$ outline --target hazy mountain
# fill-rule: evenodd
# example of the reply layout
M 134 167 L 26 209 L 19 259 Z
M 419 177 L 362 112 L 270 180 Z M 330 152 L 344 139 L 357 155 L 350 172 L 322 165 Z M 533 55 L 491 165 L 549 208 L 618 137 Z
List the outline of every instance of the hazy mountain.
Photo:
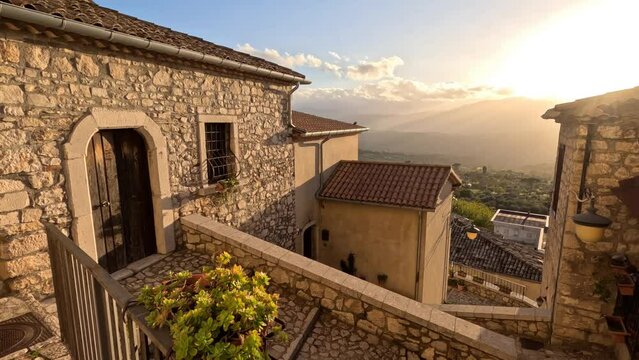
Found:
M 458 162 L 468 166 L 480 166 L 484 165 L 495 168 L 517 170 L 547 174 L 552 172 L 556 154 L 558 131 L 558 125 L 552 121 L 540 119 L 540 115 L 553 106 L 554 102 L 521 98 L 485 101 L 466 105 L 434 114 L 430 113 L 400 115 L 394 119 L 391 127 L 381 126 L 389 130 L 381 130 L 369 124 L 363 119 L 360 123 L 371 126 L 371 131 L 361 135 L 360 149 L 377 152 L 398 153 L 421 156 L 439 163 L 451 163 Z M 381 120 L 376 118 L 373 123 L 377 123 Z

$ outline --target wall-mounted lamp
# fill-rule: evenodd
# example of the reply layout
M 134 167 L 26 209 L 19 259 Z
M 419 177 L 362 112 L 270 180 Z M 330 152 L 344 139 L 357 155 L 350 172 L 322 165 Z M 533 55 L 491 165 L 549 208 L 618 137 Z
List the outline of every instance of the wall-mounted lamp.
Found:
M 476 226 L 472 225 L 466 230 L 466 235 L 469 240 L 474 240 L 477 238 L 479 231 L 479 230 Z
M 585 202 L 590 201 L 590 207 L 583 213 L 575 215 L 572 219 L 576 226 L 575 229 L 576 236 L 582 241 L 586 243 L 595 243 L 599 241 L 603 238 L 605 228 L 607 228 L 612 222 L 609 218 L 596 214 L 595 201 L 595 197 L 589 189 L 584 190 L 584 198 L 577 197 L 578 202 Z
M 455 218 L 454 220 L 455 224 L 463 229 L 461 230 L 466 232 L 466 237 L 470 240 L 475 240 L 477 237 L 480 230 L 475 226 L 473 224 L 470 220 L 466 219 L 462 220 L 461 218 Z

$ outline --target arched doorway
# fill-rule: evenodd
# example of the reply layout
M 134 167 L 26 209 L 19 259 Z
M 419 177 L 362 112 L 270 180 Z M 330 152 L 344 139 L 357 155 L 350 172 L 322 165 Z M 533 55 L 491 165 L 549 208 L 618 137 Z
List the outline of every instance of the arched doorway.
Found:
M 137 150 L 128 149 L 135 152 L 139 167 L 147 169 L 147 180 L 141 182 L 149 185 L 153 222 L 148 222 L 152 227 L 152 231 L 144 230 L 154 235 L 156 252 L 163 254 L 169 253 L 175 249 L 174 230 L 174 216 L 168 166 L 168 153 L 166 141 L 159 126 L 143 112 L 105 109 L 95 108 L 76 124 L 64 148 L 64 166 L 69 206 L 73 220 L 71 231 L 72 238 L 84 251 L 96 261 L 99 261 L 100 245 L 94 216 L 98 215 L 93 206 L 102 206 L 103 200 L 95 203 L 89 182 L 89 157 L 92 156 L 89 150 L 96 134 L 109 131 L 129 131 L 129 147 L 135 146 Z M 150 249 L 149 240 L 145 240 L 145 255 Z M 110 174 L 117 174 L 117 163 L 114 171 Z
M 110 272 L 115 272 L 138 260 L 156 253 L 153 211 L 146 145 L 141 135 L 132 129 L 119 129 L 117 130 L 102 130 L 94 134 L 88 146 L 86 160 L 98 262 L 102 266 Z

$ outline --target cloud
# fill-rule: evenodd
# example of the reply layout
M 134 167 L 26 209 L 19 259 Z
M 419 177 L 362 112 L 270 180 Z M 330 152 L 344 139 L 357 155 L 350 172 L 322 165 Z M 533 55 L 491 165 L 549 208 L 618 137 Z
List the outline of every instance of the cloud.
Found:
M 488 86 L 471 86 L 453 82 L 428 84 L 423 82 L 396 77 L 392 77 L 360 85 L 352 89 L 330 88 L 304 88 L 299 95 L 308 100 L 352 98 L 388 102 L 417 102 L 435 100 L 450 100 L 496 98 L 510 95 L 510 90 Z
M 378 80 L 380 79 L 394 76 L 395 68 L 404 64 L 404 62 L 399 56 L 393 56 L 386 58 L 382 58 L 377 61 L 360 61 L 359 64 L 350 66 L 346 70 L 346 77 L 353 80 L 364 81 Z
M 255 49 L 252 45 L 246 43 L 242 45 L 238 45 L 238 50 L 249 54 L 255 56 L 268 60 L 286 67 L 293 68 L 305 67 L 319 69 L 334 74 L 338 77 L 342 77 L 342 69 L 339 65 L 327 62 L 324 61 L 314 55 L 301 53 L 293 54 L 286 53 L 282 54 L 278 51 L 274 49 L 266 48 L 262 50 Z
M 343 60 L 342 59 L 342 56 L 341 56 L 337 53 L 333 51 L 329 51 L 328 53 L 334 58 L 339 61 Z

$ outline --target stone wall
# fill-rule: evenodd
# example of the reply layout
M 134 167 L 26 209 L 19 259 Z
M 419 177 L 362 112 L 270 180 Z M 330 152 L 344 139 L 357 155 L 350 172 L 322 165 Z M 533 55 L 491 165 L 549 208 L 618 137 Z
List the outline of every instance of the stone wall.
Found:
M 611 270 L 608 266 L 610 255 L 622 251 L 635 263 L 639 263 L 639 220 L 629 215 L 627 207 L 610 191 L 624 179 L 639 175 L 639 144 L 638 140 L 639 118 L 635 115 L 624 116 L 624 108 L 599 104 L 588 106 L 590 102 L 597 103 L 597 98 L 583 100 L 587 107 L 575 106 L 575 116 L 571 109 L 561 113 L 559 121 L 561 126 L 559 143 L 566 146 L 564 165 L 562 169 L 557 211 L 551 214 L 551 224 L 548 234 L 543 286 L 548 288 L 546 295 L 550 304 L 554 303 L 554 316 L 552 339 L 553 343 L 569 343 L 573 344 L 592 343 L 608 346 L 612 343 L 601 315 L 611 314 L 616 294 Z M 584 184 L 596 194 L 596 205 L 598 213 L 613 220 L 612 225 L 605 231 L 604 240 L 594 244 L 587 244 L 577 239 L 571 217 L 577 213 L 577 202 L 575 194 L 579 192 L 586 141 L 589 131 L 587 123 L 591 123 L 592 150 Z M 593 291 L 598 281 L 610 288 L 613 297 L 606 303 Z M 609 116 L 604 112 L 610 110 L 614 112 Z M 598 115 L 588 116 L 590 110 Z
M 61 151 L 74 125 L 95 107 L 142 111 L 159 125 L 167 141 L 171 197 L 175 218 L 192 213 L 201 213 L 285 247 L 292 247 L 295 234 L 294 189 L 294 157 L 287 127 L 290 85 L 232 73 L 209 66 L 183 61 L 77 37 L 69 42 L 63 41 L 65 34 L 50 32 L 48 37 L 4 29 L 0 31 L 0 278 L 11 290 L 31 292 L 43 297 L 53 291 L 44 234 L 39 221 L 52 222 L 68 233 L 71 224 Z M 200 114 L 237 116 L 238 125 L 240 174 L 237 191 L 225 197 L 213 196 L 197 197 L 197 190 L 201 188 L 198 151 L 197 118 Z M 176 240 L 181 241 L 180 229 L 176 227 Z M 7 28 L 21 28 L 20 23 Z
M 524 307 L 504 307 L 498 306 L 466 305 L 446 304 L 438 306 L 440 310 L 450 314 L 464 319 L 483 327 L 507 336 L 537 340 L 544 343 L 548 342 L 550 335 L 551 310 L 547 309 L 536 309 Z
M 186 248 L 211 254 L 227 251 L 233 255 L 237 262 L 247 268 L 262 271 L 268 274 L 275 283 L 295 289 L 298 296 L 311 299 L 342 321 L 365 331 L 398 343 L 410 352 L 408 358 L 439 359 L 516 359 L 517 351 L 514 340 L 438 310 L 429 305 L 420 303 L 295 253 L 268 243 L 230 227 L 199 215 L 191 215 L 180 219 L 186 235 Z

